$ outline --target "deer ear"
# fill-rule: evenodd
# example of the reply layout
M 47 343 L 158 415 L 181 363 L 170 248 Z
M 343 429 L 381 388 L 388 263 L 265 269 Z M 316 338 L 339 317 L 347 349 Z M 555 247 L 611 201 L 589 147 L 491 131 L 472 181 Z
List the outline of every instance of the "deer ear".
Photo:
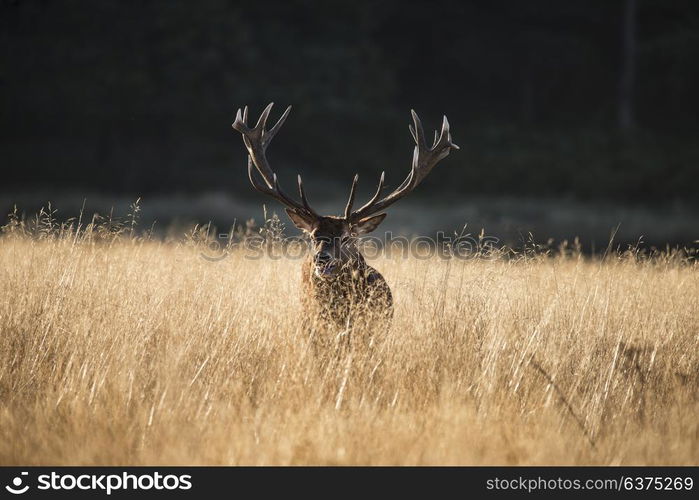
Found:
M 381 223 L 385 218 L 387 214 L 383 213 L 378 215 L 365 218 L 358 221 L 354 226 L 354 231 L 356 235 L 367 234 L 375 230 Z
M 285 210 L 287 214 L 295 226 L 300 229 L 307 232 L 311 232 L 314 228 L 315 224 L 315 220 L 312 219 L 307 216 L 299 214 L 292 209 L 286 208 Z

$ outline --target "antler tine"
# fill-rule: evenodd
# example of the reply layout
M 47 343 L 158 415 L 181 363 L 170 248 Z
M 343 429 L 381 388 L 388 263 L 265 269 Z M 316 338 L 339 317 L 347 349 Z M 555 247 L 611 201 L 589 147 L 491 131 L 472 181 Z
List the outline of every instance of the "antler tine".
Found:
M 276 134 L 285 121 L 289 114 L 291 110 L 292 106 L 288 106 L 285 111 L 277 122 L 270 130 L 266 132 L 265 137 L 266 142 L 270 142 Z
M 412 124 L 409 124 L 408 127 L 411 135 L 416 144 L 418 143 L 418 139 Z
M 447 118 L 445 114 L 443 117 L 443 129 L 446 129 L 446 133 L 447 141 L 451 148 L 456 150 L 460 150 L 460 147 L 452 142 L 452 139 L 450 130 L 450 126 Z
M 438 138 L 437 135 L 437 131 L 435 131 L 435 141 L 431 149 L 435 150 L 434 149 L 438 146 L 448 146 L 451 148 L 458 150 L 461 148 L 451 142 L 450 126 L 447 117 L 443 115 L 443 120 L 442 127 Z
M 261 129 L 263 131 L 272 108 L 274 104 L 273 102 L 270 102 L 265 108 L 261 114 L 254 128 L 257 129 Z
M 435 130 L 432 147 L 428 147 L 425 138 L 424 130 L 421 122 L 416 112 L 411 110 L 413 124 L 409 125 L 410 132 L 415 142 L 411 167 L 407 177 L 395 190 L 383 198 L 379 199 L 384 179 L 383 173 L 377 192 L 372 199 L 359 209 L 353 212 L 349 217 L 354 221 L 383 210 L 409 193 L 427 176 L 437 163 L 447 156 L 451 149 L 460 149 L 451 140 L 449 125 L 447 118 L 443 117 L 442 126 L 439 133 Z
M 417 145 L 421 147 L 426 148 L 426 143 L 424 134 L 424 130 L 420 119 L 415 111 L 411 109 L 411 114 L 413 119 L 414 125 L 414 131 L 413 136 L 415 140 Z
M 382 171 L 377 189 L 375 193 L 370 200 L 357 210 L 349 215 L 346 213 L 345 218 L 352 219 L 357 219 L 362 217 L 361 214 L 374 204 L 379 197 L 383 189 L 384 184 L 385 180 L 385 171 Z
M 278 182 L 277 176 L 275 173 L 273 177 L 274 186 L 274 190 L 279 196 L 280 201 L 282 201 L 287 205 L 292 208 L 303 211 L 307 211 L 308 213 L 315 214 L 310 208 L 306 202 L 304 202 L 303 206 L 300 205 L 295 201 L 283 192 Z
M 247 125 L 248 107 L 244 107 L 242 112 L 238 108 L 232 128 L 240 132 L 249 155 L 248 160 L 248 177 L 254 188 L 263 193 L 273 197 L 300 214 L 318 216 L 310 206 L 304 192 L 301 180 L 299 175 L 299 187 L 302 203 L 297 202 L 288 196 L 280 187 L 276 174 L 271 168 L 266 158 L 266 150 L 271 141 L 285 121 L 291 110 L 291 105 L 287 108 L 281 117 L 269 131 L 265 130 L 266 124 L 274 103 L 270 103 L 263 110 L 255 126 L 251 128 Z M 254 166 L 264 181 L 263 183 L 256 179 L 252 171 Z
M 317 215 L 313 209 L 310 206 L 307 199 L 303 185 L 302 179 L 300 173 L 297 177 L 298 188 L 301 199 L 304 207 L 308 212 L 312 214 Z M 289 107 L 287 110 L 288 111 Z
M 247 122 L 248 112 L 248 108 L 246 105 L 243 109 L 242 114 L 240 107 L 236 112 L 236 117 L 231 127 L 243 134 L 243 138 L 245 146 L 249 149 L 251 146 L 248 136 L 246 134 L 252 133 L 252 130 L 248 127 Z
M 246 123 L 246 118 L 245 113 L 241 115 L 241 110 L 240 108 L 236 111 L 236 115 L 232 127 L 233 128 L 238 131 L 245 130 L 249 130 Z
M 385 180 L 385 171 L 382 171 L 377 188 L 377 189 L 373 197 L 369 200 L 368 204 L 373 204 L 379 197 L 384 186 Z
M 356 193 L 356 187 L 359 177 L 356 173 L 353 180 L 349 197 L 348 201 L 345 208 L 344 216 L 346 219 L 350 217 Z

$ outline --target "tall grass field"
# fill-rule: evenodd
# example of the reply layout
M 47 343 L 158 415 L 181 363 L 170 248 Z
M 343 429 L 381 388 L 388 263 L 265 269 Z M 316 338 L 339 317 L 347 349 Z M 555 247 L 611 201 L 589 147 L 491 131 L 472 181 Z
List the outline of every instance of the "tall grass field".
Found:
M 202 244 L 196 238 L 158 239 L 143 235 L 127 225 L 116 230 L 105 222 L 55 227 L 50 220 L 29 230 L 23 222 L 11 218 L 0 239 L 0 465 L 283 464 L 699 464 L 699 267 L 691 254 L 669 250 L 650 254 L 611 251 L 594 259 L 572 251 L 547 254 L 493 252 L 468 259 L 422 258 L 389 254 L 371 260 L 389 282 L 396 302 L 393 323 L 371 352 L 355 351 L 321 361 L 302 331 L 299 300 L 300 259 L 248 258 L 241 249 L 216 260 L 202 258 Z

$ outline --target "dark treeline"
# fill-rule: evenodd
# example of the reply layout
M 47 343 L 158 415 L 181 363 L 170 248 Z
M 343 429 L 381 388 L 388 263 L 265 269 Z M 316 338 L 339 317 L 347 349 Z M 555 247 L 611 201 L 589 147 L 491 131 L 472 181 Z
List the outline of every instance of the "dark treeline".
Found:
M 2 0 L 0 14 L 0 152 L 4 191 L 39 187 L 96 190 L 132 195 L 219 189 L 251 196 L 244 174 L 244 152 L 240 137 L 229 128 L 237 106 L 249 103 L 255 116 L 269 100 L 277 103 L 276 117 L 288 103 L 295 106 L 270 155 L 284 182 L 290 185 L 296 170 L 314 178 L 348 183 L 354 171 L 361 173 L 366 190 L 374 186 L 380 170 L 386 169 L 390 185 L 401 180 L 410 163 L 409 109 L 414 107 L 431 129 L 446 112 L 461 151 L 440 168 L 440 180 L 426 180 L 446 195 L 479 194 L 550 196 L 654 202 L 695 199 L 699 186 L 699 1 L 643 0 L 564 2 L 559 0 L 410 2 L 405 0 L 343 2 L 299 0 L 245 2 L 168 0 L 159 2 Z

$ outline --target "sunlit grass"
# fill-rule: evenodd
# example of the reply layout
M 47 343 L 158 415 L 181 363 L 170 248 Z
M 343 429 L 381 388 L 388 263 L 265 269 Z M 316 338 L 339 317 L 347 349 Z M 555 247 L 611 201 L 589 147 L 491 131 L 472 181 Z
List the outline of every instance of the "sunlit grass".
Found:
M 371 263 L 382 272 L 394 291 L 396 307 L 392 328 L 375 353 L 342 358 L 331 371 L 322 371 L 300 328 L 298 289 L 300 260 L 247 259 L 238 251 L 217 262 L 206 261 L 195 241 L 167 242 L 134 236 L 127 228 L 117 235 L 103 222 L 81 232 L 51 227 L 28 236 L 16 223 L 0 239 L 0 464 L 698 464 L 699 452 L 699 267 L 680 253 L 664 253 L 647 259 L 633 253 L 608 255 L 604 262 L 573 254 L 555 257 L 528 255 L 463 260 L 380 258 Z

